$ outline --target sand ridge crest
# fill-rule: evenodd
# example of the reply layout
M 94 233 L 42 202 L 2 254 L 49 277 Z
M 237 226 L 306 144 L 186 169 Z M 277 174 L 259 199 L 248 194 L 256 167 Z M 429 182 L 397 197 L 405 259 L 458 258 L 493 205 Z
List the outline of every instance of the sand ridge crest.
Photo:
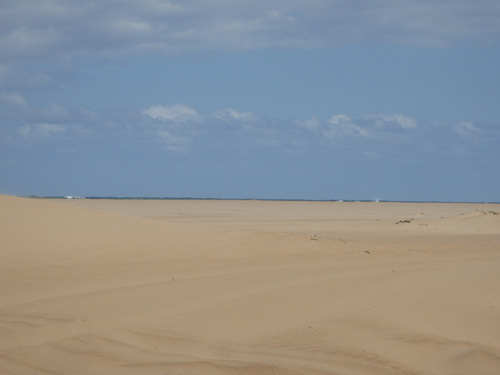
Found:
M 492 211 L 476 210 L 476 211 L 427 221 L 426 224 L 436 231 L 441 231 L 446 233 L 459 234 L 500 234 L 500 212 Z

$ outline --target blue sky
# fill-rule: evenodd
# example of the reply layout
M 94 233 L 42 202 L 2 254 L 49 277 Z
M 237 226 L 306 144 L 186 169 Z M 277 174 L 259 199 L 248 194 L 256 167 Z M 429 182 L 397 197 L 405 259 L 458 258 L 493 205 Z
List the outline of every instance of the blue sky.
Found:
M 468 1 L 364 0 L 243 1 L 88 0 L 7 0 L 0 3 L 0 193 L 19 195 L 132 196 L 291 199 L 365 199 L 500 202 L 500 3 L 495 0 Z

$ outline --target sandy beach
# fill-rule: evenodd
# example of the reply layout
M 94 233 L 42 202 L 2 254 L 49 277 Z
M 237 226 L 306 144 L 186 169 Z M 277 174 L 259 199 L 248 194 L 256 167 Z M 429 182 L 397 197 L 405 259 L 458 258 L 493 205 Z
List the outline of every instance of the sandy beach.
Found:
M 0 374 L 104 374 L 108 375 L 267 374 L 403 374 L 500 375 L 500 204 L 173 200 L 78 200 L 34 199 L 0 196 Z

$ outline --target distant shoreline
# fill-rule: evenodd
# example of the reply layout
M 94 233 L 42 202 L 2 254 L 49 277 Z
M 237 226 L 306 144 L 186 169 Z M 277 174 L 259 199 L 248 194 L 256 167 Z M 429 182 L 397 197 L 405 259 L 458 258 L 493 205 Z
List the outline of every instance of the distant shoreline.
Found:
M 453 204 L 457 203 L 472 204 L 500 204 L 500 201 L 483 202 L 479 201 L 432 201 L 404 200 L 362 199 L 291 199 L 265 198 L 214 198 L 206 197 L 202 198 L 192 197 L 126 197 L 104 196 L 44 196 L 31 195 L 27 196 L 20 196 L 25 198 L 44 199 L 79 199 L 102 200 L 197 200 L 204 201 L 208 200 L 219 201 L 256 201 L 287 202 L 330 202 L 371 203 L 369 202 L 378 203 L 448 203 Z

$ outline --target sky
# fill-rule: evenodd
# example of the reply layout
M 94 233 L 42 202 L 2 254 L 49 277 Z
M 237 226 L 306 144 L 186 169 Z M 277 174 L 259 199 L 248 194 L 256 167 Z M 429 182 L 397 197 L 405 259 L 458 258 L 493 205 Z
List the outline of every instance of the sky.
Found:
M 0 193 L 13 195 L 62 196 L 168 197 L 270 199 L 436 201 L 500 202 L 500 1 L 494 0 L 140 0 L 0 0 Z

